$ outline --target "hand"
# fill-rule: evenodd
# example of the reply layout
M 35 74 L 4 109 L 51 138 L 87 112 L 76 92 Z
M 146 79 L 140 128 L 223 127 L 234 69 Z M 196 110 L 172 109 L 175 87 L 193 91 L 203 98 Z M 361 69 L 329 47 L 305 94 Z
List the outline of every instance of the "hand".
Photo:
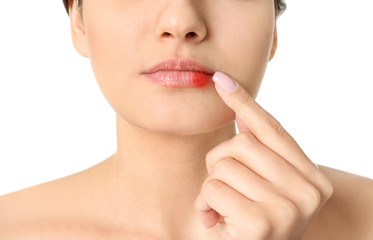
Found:
M 243 87 L 237 83 L 237 89 L 232 92 L 226 92 L 217 84 L 222 82 L 223 86 L 235 86 L 223 81 L 228 79 L 224 73 L 217 72 L 214 76 L 216 90 L 222 99 L 236 114 L 237 123 L 240 133 L 216 146 L 206 154 L 206 165 L 209 173 L 194 204 L 199 217 L 206 228 L 211 228 L 219 222 L 221 226 L 220 240 L 251 240 L 268 239 L 285 240 L 302 239 L 304 233 L 312 219 L 322 206 L 331 196 L 333 192 L 333 186 L 329 180 L 305 154 L 296 142 L 275 118 L 263 109 Z

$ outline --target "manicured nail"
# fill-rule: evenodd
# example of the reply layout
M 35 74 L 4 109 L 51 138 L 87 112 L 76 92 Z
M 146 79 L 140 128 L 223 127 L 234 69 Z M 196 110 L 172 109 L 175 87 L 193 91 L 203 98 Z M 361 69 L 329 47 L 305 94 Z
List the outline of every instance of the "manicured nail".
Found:
M 238 87 L 238 86 L 230 77 L 225 74 L 221 72 L 216 72 L 213 76 L 213 81 L 226 91 L 230 93 L 235 91 Z

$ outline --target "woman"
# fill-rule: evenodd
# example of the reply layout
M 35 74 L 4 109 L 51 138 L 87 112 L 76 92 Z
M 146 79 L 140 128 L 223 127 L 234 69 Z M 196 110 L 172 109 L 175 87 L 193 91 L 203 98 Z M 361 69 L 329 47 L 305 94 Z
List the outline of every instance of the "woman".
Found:
M 95 1 L 65 1 L 70 18 L 73 43 L 78 53 L 90 59 L 95 76 L 104 95 L 117 114 L 117 152 L 102 162 L 82 172 L 6 195 L 0 197 L 0 239 L 207 239 L 371 239 L 373 233 L 372 180 L 313 163 L 276 119 L 255 102 L 267 64 L 275 55 L 277 44 L 276 18 L 284 11 L 284 3 L 278 0 L 250 1 Z M 235 119 L 240 133 L 235 132 Z

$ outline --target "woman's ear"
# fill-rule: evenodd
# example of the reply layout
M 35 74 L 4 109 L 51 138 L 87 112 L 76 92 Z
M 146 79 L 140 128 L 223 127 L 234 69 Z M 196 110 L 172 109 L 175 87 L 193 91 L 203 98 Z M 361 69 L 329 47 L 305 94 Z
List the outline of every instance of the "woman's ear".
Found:
M 276 20 L 275 22 L 274 30 L 273 41 L 271 51 L 270 56 L 268 61 L 272 61 L 271 60 L 275 54 L 277 47 L 277 31 Z
M 82 15 L 82 9 L 78 9 L 76 5 L 75 1 L 69 1 L 69 15 L 70 19 L 71 33 L 73 44 L 77 52 L 83 56 L 89 58 L 89 51 L 86 36 L 85 28 Z

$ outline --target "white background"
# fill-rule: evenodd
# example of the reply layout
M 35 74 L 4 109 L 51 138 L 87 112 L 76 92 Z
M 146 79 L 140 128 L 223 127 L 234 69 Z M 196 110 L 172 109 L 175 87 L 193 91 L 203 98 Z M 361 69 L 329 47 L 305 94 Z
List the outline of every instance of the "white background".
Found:
M 75 173 L 104 160 L 116 151 L 115 115 L 96 84 L 89 60 L 79 55 L 72 45 L 69 19 L 63 7 L 62 0 L 35 0 L 2 1 L 0 20 L 0 195 Z M 320 164 L 368 177 L 373 178 L 373 125 L 373 43 L 373 22 L 371 16 L 373 0 L 328 0 L 287 0 L 288 8 L 278 20 L 278 48 L 275 57 L 269 64 L 257 101 L 279 121 L 297 141 L 305 153 L 314 161 Z

